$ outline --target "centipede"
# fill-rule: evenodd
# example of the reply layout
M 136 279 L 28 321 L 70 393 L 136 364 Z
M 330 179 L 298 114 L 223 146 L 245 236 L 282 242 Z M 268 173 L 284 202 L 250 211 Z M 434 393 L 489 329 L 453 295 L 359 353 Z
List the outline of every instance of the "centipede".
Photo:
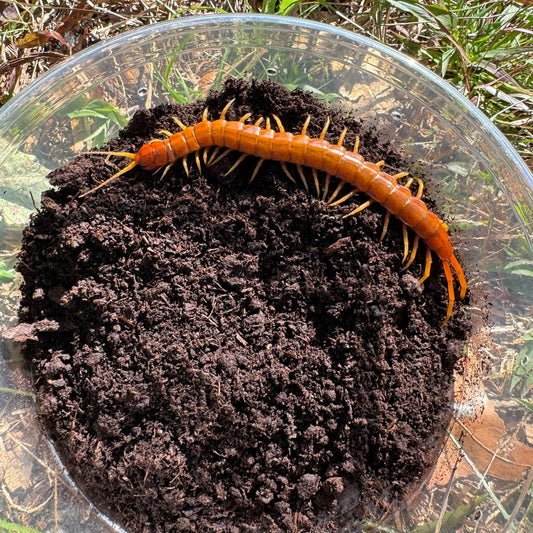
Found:
M 154 139 L 143 145 L 136 153 L 93 151 L 89 154 L 103 154 L 130 158 L 132 162 L 95 187 L 79 196 L 84 197 L 108 185 L 137 166 L 147 171 L 163 170 L 163 176 L 178 160 L 182 161 L 185 172 L 189 175 L 188 157 L 193 154 L 198 170 L 202 172 L 202 163 L 206 166 L 214 165 L 231 152 L 236 151 L 242 154 L 225 174 L 231 173 L 248 156 L 259 158 L 249 182 L 254 180 L 264 160 L 279 161 L 284 172 L 292 182 L 296 182 L 286 164 L 295 165 L 303 185 L 309 191 L 310 187 L 303 171 L 304 166 L 311 170 L 317 195 L 332 206 L 341 204 L 358 193 L 366 194 L 368 200 L 343 216 L 352 216 L 374 203 L 379 203 L 386 211 L 381 240 L 386 233 L 390 217 L 394 216 L 402 223 L 404 245 L 403 270 L 407 269 L 415 259 L 421 239 L 426 248 L 424 273 L 419 280 L 420 285 L 431 275 L 432 252 L 441 260 L 447 284 L 448 306 L 442 326 L 446 325 L 452 315 L 455 302 L 454 272 L 460 285 L 459 299 L 465 299 L 468 285 L 462 268 L 457 258 L 448 234 L 449 226 L 432 211 L 422 199 L 423 183 L 417 178 L 418 190 L 414 195 L 410 188 L 415 181 L 411 176 L 403 185 L 398 180 L 408 177 L 408 172 L 390 174 L 382 170 L 385 161 L 374 163 L 365 160 L 359 152 L 358 137 L 352 150 L 348 150 L 343 144 L 347 129 L 343 130 L 336 144 L 328 142 L 325 137 L 329 124 L 327 120 L 317 139 L 306 135 L 311 117 L 307 117 L 301 131 L 297 134 L 286 131 L 280 119 L 275 115 L 248 123 L 252 113 L 245 114 L 238 120 L 225 119 L 233 99 L 223 109 L 218 119 L 209 121 L 207 107 L 203 112 L 201 120 L 195 124 L 187 126 L 173 117 L 180 130 L 174 133 L 160 129 L 161 139 Z M 414 233 L 414 240 L 409 254 L 408 228 Z M 321 191 L 318 172 L 325 173 L 324 184 Z M 330 194 L 332 177 L 340 181 Z M 351 191 L 339 197 L 340 191 L 347 185 Z

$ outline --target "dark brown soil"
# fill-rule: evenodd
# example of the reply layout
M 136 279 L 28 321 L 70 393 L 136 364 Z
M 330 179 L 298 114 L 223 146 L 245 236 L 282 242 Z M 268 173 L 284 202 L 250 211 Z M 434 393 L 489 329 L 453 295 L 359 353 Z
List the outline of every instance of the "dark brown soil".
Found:
M 228 177 L 221 177 L 239 154 L 232 154 L 200 175 L 191 161 L 189 178 L 178 163 L 163 178 L 135 169 L 106 188 L 80 199 L 79 195 L 124 166 L 125 159 L 85 156 L 49 176 L 58 189 L 44 194 L 42 207 L 25 233 L 19 268 L 24 277 L 20 322 L 35 324 L 36 340 L 28 341 L 24 352 L 32 364 L 39 412 L 59 453 L 79 486 L 98 507 L 133 532 L 335 531 L 361 517 L 379 517 L 413 490 L 432 466 L 448 422 L 453 370 L 469 328 L 459 305 L 446 329 L 440 326 L 445 315 L 447 295 L 440 265 L 435 261 L 431 278 L 419 286 L 420 262 L 401 272 L 402 228 L 394 219 L 384 241 L 379 243 L 384 209 L 374 205 L 352 218 L 341 218 L 354 204 L 329 207 L 289 182 L 276 163 L 266 162 L 252 185 L 247 184 L 255 163 L 251 157 Z M 165 106 L 138 113 L 109 149 L 135 151 L 161 129 L 176 130 L 172 115 L 189 124 L 198 121 L 206 104 L 212 117 L 232 98 L 236 99 L 227 118 L 234 119 L 251 110 L 252 120 L 275 112 L 289 131 L 299 131 L 308 113 L 313 117 L 308 133 L 318 137 L 328 114 L 333 121 L 327 137 L 334 143 L 345 124 L 349 129 L 348 146 L 359 132 L 362 154 L 370 160 L 386 159 L 391 173 L 407 167 L 394 150 L 340 112 L 328 109 L 301 90 L 290 93 L 275 84 L 229 82 L 221 93 L 210 95 L 205 102 L 179 107 Z

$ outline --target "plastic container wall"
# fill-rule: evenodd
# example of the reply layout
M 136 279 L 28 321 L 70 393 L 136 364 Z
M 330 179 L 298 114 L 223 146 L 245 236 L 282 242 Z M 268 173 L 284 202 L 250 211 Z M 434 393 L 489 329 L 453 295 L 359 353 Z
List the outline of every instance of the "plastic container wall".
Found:
M 469 282 L 473 296 L 470 312 L 477 318 L 478 332 L 468 348 L 473 356 L 480 350 L 489 351 L 494 368 L 477 387 L 495 403 L 527 399 L 531 384 L 533 277 L 533 177 L 520 157 L 493 124 L 445 82 L 410 59 L 376 42 L 336 28 L 293 18 L 248 15 L 220 15 L 183 19 L 142 28 L 86 50 L 48 73 L 0 110 L 0 177 L 2 189 L 1 250 L 6 264 L 14 260 L 23 228 L 42 190 L 47 188 L 46 173 L 72 159 L 75 151 L 111 138 L 137 109 L 164 103 L 183 103 L 201 99 L 210 88 L 219 89 L 227 77 L 271 79 L 291 89 L 298 87 L 365 120 L 369 126 L 394 140 L 413 160 L 412 172 L 421 167 L 439 186 L 436 192 L 456 239 L 458 254 L 473 275 Z M 36 419 L 29 381 L 20 367 L 20 358 L 6 343 L 0 369 L 0 404 L 3 425 L 24 445 L 23 449 L 13 440 L 12 475 L 21 479 L 4 487 L 8 497 L 37 476 L 48 479 L 49 528 L 65 531 L 100 531 L 110 531 L 113 527 L 74 490 L 47 444 Z M 417 526 L 420 506 L 430 506 L 437 517 L 454 500 L 442 492 L 438 501 L 422 491 L 417 504 L 409 502 L 395 526 L 406 532 Z M 6 327 L 15 323 L 16 303 L 15 282 L 4 284 L 3 322 Z M 515 420 L 505 436 L 513 442 L 521 438 Z M 503 518 L 493 523 L 502 524 L 513 509 L 500 509 L 500 500 L 493 505 Z M 509 493 L 524 489 L 522 480 L 504 486 Z M 518 425 L 528 428 L 528 410 L 523 406 Z M 484 483 L 474 473 L 467 490 Z M 460 494 L 465 492 L 463 480 L 450 486 Z M 493 530 L 481 519 L 476 526 Z M 468 409 L 468 398 L 456 408 Z M 483 317 L 487 299 L 489 318 Z

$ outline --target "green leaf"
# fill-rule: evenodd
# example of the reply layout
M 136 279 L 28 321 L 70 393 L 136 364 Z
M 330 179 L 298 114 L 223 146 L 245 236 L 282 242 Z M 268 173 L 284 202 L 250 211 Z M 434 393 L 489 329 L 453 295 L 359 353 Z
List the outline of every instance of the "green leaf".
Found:
M 520 404 L 524 406 L 528 409 L 533 412 L 533 402 L 531 402 L 518 398 L 515 400 Z
M 455 509 L 445 513 L 441 525 L 440 533 L 451 533 L 457 531 L 464 520 L 468 516 L 472 513 L 474 509 L 488 497 L 488 494 L 483 494 L 476 497 L 468 503 L 460 505 Z M 430 523 L 424 524 L 416 528 L 413 533 L 434 533 L 437 524 L 437 520 Z
M 388 4 L 401 10 L 411 14 L 412 16 L 421 21 L 427 22 L 430 26 L 437 27 L 436 23 L 430 13 L 422 6 L 416 2 L 412 0 L 388 0 Z
M 21 533 L 41 533 L 40 531 L 26 526 L 21 525 L 11 522 L 9 522 L 0 518 L 0 533 L 8 532 Z
M 521 275 L 526 276 L 533 277 L 533 260 L 523 259 L 509 263 L 504 267 L 504 271 L 517 275 Z

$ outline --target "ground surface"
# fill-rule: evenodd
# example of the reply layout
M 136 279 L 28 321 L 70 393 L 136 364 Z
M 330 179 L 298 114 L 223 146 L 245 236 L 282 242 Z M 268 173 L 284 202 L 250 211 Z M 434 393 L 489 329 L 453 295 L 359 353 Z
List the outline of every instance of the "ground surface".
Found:
M 50 175 L 57 191 L 48 193 L 24 238 L 19 268 L 25 277 L 20 321 L 39 325 L 38 341 L 29 341 L 25 352 L 34 369 L 39 410 L 62 458 L 83 490 L 100 507 L 132 531 L 330 531 L 356 517 L 381 515 L 410 492 L 434 462 L 449 419 L 453 367 L 460 354 L 465 328 L 460 308 L 446 329 L 440 328 L 448 301 L 439 264 L 423 288 L 417 282 L 420 263 L 401 273 L 401 227 L 393 220 L 387 237 L 379 243 L 384 210 L 373 206 L 352 218 L 342 219 L 346 203 L 333 209 L 291 184 L 276 163 L 266 163 L 252 185 L 246 185 L 256 161 L 244 162 L 233 175 L 221 178 L 237 155 L 233 154 L 200 175 L 192 164 L 189 178 L 178 164 L 163 178 L 136 169 L 109 186 L 82 198 L 78 196 L 118 169 L 102 156 L 86 156 Z M 289 131 L 299 131 L 308 112 L 314 117 L 308 134 L 319 135 L 327 113 L 350 130 L 349 145 L 360 125 L 343 120 L 301 91 L 290 94 L 279 86 L 228 84 L 223 93 L 211 95 L 206 103 L 213 114 L 236 96 L 229 118 L 234 120 L 249 110 L 254 116 L 276 113 Z M 161 128 L 176 130 L 172 115 L 189 124 L 199 120 L 205 103 L 140 111 L 110 149 L 135 150 Z M 392 167 L 406 165 L 390 146 L 382 146 L 377 137 L 360 132 L 363 153 L 370 161 L 386 157 Z M 327 134 L 333 143 L 340 135 L 340 124 Z

